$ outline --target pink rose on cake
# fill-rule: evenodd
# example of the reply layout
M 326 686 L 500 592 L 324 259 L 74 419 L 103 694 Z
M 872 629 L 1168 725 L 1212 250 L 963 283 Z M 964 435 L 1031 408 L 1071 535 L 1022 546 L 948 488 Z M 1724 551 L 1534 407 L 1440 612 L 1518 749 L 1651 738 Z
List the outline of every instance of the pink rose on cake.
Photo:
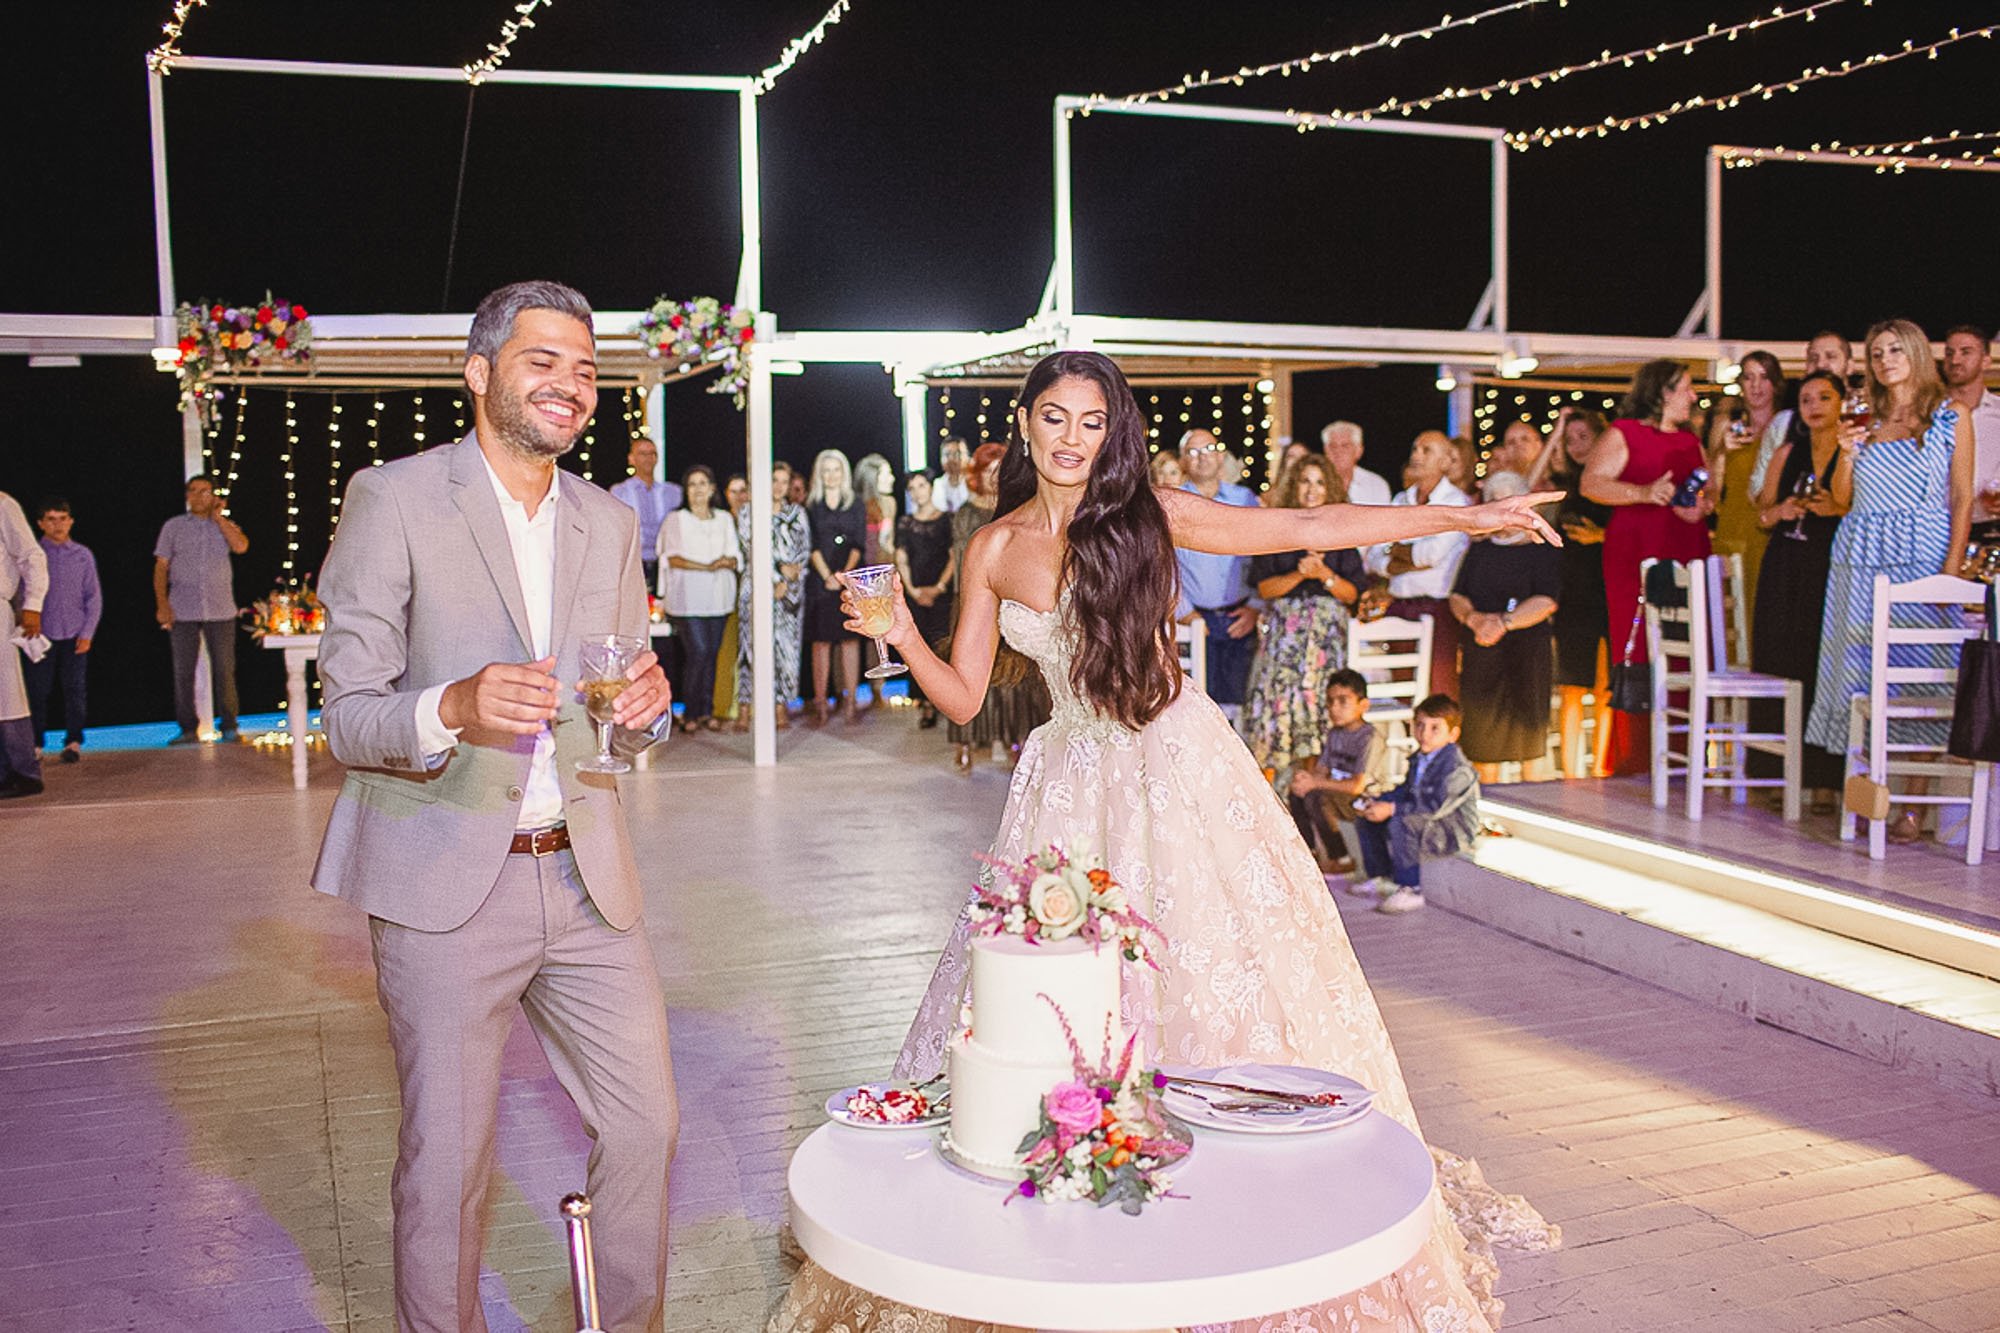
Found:
M 1087 913 L 1087 898 L 1081 894 L 1059 873 L 1044 872 L 1036 877 L 1029 889 L 1029 911 L 1040 926 L 1039 936 L 1050 941 L 1063 939 L 1075 934 L 1084 924 Z
M 1080 1080 L 1057 1084 L 1044 1098 L 1044 1107 L 1048 1118 L 1058 1126 L 1077 1136 L 1088 1134 L 1099 1126 L 1104 1104 L 1090 1085 Z

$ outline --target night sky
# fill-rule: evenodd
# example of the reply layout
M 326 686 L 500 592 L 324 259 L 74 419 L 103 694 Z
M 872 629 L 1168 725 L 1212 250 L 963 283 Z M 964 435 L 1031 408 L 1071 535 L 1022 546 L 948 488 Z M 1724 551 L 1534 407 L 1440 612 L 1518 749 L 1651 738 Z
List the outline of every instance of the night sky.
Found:
M 466 87 L 185 72 L 166 84 L 180 294 L 247 301 L 272 288 L 323 313 L 466 311 L 493 285 L 531 275 L 570 281 L 602 309 L 733 290 L 737 259 L 735 98 L 716 94 L 486 88 L 473 95 L 460 227 L 450 227 L 469 103 Z M 786 328 L 1009 328 L 1033 312 L 1050 262 L 1051 100 L 1058 93 L 1141 92 L 1195 71 L 1286 59 L 1482 8 L 1470 3 L 950 3 L 859 0 L 761 103 L 766 304 Z M 1094 116 L 1075 128 L 1079 309 L 1116 315 L 1456 327 L 1469 317 L 1486 275 L 1486 145 Z M 1513 323 L 1518 329 L 1667 335 L 1701 290 L 1702 152 L 1709 143 L 1864 142 L 2000 126 L 1992 101 L 2000 49 L 1977 38 L 1943 52 L 1649 130 L 1512 157 Z M 7 207 L 0 210 L 0 311 L 149 314 L 155 302 L 144 64 L 169 0 L 9 7 Z M 1992 241 L 2000 178 L 1768 165 L 1727 176 L 1725 337 L 1791 339 L 1903 313 L 1930 328 L 1997 318 Z M 47 371 L 0 357 L 0 487 L 22 499 L 66 493 L 105 576 L 109 609 L 93 677 L 93 720 L 109 723 L 170 715 L 165 637 L 151 624 L 150 541 L 179 502 L 180 440 L 173 381 L 130 357 Z M 1537 71 L 1769 13 L 1772 0 L 1651 5 L 1572 0 L 1314 70 L 1189 99 L 1279 109 L 1349 108 Z M 1847 0 L 1818 17 L 1507 98 L 1449 104 L 1427 118 L 1519 128 L 1629 114 L 2000 21 L 2000 3 Z M 673 0 L 559 0 L 517 44 L 510 68 L 754 74 L 822 13 L 825 0 L 696 5 Z M 506 0 L 289 4 L 218 0 L 193 14 L 183 46 L 191 54 L 458 66 L 479 55 L 512 7 Z M 898 409 L 878 368 L 823 368 L 777 385 L 779 454 L 801 460 L 825 446 L 898 455 Z M 1428 370 L 1328 372 L 1299 380 L 1299 434 L 1341 414 L 1369 427 L 1371 463 L 1391 472 L 1414 430 L 1443 419 Z M 235 512 L 254 542 L 236 570 L 239 601 L 264 593 L 279 573 L 283 394 L 254 391 Z M 725 400 L 684 389 L 668 395 L 669 464 L 741 468 L 741 423 Z M 326 400 L 300 396 L 301 568 L 316 567 L 324 545 Z M 245 708 L 276 706 L 283 673 L 245 643 Z M 406 407 L 385 417 L 383 454 L 408 452 Z M 623 440 L 614 397 L 599 408 L 600 435 Z M 452 413 L 432 396 L 431 438 Z

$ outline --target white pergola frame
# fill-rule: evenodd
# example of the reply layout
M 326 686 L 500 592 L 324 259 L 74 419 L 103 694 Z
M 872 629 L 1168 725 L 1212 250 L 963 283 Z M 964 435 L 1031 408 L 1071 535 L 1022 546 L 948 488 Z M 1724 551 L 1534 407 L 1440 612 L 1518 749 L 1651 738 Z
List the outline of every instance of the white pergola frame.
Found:
M 926 395 L 931 383 L 953 383 L 1053 348 L 1093 348 L 1138 366 L 1148 358 L 1217 363 L 1224 379 L 1255 373 L 1275 380 L 1276 430 L 1287 428 L 1292 371 L 1333 364 L 1433 363 L 1469 368 L 1532 355 L 1547 370 L 1637 362 L 1664 355 L 1694 361 L 1734 361 L 1748 341 L 1720 339 L 1720 163 L 1729 146 L 1710 149 L 1708 256 L 1705 287 L 1686 324 L 1672 337 L 1641 337 L 1522 332 L 1509 325 L 1506 132 L 1492 127 L 1410 122 L 1353 122 L 1280 111 L 1181 105 L 1115 105 L 1067 95 L 1054 102 L 1055 201 L 1052 266 L 1036 316 L 1006 331 L 784 331 L 762 303 L 756 80 L 751 77 L 502 70 L 487 76 L 488 84 L 729 92 L 738 96 L 743 246 L 734 303 L 757 309 L 756 336 L 747 356 L 746 452 L 753 516 L 750 568 L 765 570 L 752 595 L 753 698 L 768 701 L 772 695 L 771 494 L 773 366 L 879 363 L 902 401 L 906 467 L 923 467 L 928 459 Z M 1490 143 L 1491 275 L 1485 294 L 1463 329 L 1424 329 L 1112 317 L 1076 311 L 1076 240 L 1073 229 L 1070 136 L 1073 117 L 1117 114 L 1478 140 Z M 173 344 L 174 291 L 168 206 L 163 76 L 149 70 L 159 314 L 150 317 L 0 314 L 0 354 L 147 354 Z M 470 315 L 315 315 L 315 347 L 370 346 L 433 351 L 461 348 Z M 174 70 L 464 83 L 458 68 L 182 57 Z M 757 766 L 775 764 L 777 739 L 769 703 L 755 709 L 754 755 Z M 1836 165 L 1893 165 L 1897 159 L 1789 153 L 1766 161 L 1822 161 Z M 598 312 L 600 337 L 627 337 L 640 312 Z M 1802 358 L 1803 343 L 1762 340 L 1788 362 Z M 1456 416 L 1469 419 L 1470 375 L 1465 375 L 1453 403 Z M 656 401 L 648 424 L 657 437 L 661 429 Z M 1955 169 L 2000 170 L 2000 165 L 1966 164 Z M 199 439 L 189 452 L 199 466 Z

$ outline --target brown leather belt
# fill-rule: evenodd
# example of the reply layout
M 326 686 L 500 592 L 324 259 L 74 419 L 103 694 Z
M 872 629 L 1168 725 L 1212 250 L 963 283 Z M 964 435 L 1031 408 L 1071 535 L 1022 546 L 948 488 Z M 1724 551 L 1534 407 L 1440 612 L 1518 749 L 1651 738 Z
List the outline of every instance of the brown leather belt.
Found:
M 566 825 L 557 825 L 552 827 L 532 832 L 518 832 L 514 835 L 509 849 L 511 854 L 533 855 L 539 857 L 570 849 L 571 843 Z

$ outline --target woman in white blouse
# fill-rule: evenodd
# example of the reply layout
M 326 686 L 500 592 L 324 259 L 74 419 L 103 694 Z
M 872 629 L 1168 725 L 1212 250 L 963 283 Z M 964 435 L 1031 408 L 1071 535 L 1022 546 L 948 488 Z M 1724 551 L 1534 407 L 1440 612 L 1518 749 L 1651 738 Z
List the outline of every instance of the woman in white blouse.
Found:
M 716 485 L 713 473 L 706 466 L 695 466 L 684 476 L 684 506 L 666 515 L 658 535 L 660 593 L 677 636 L 681 637 L 684 659 L 682 732 L 687 733 L 699 726 L 720 730 L 713 708 L 717 658 L 728 617 L 736 602 L 736 578 L 743 557 L 735 523 L 729 513 L 715 509 Z

